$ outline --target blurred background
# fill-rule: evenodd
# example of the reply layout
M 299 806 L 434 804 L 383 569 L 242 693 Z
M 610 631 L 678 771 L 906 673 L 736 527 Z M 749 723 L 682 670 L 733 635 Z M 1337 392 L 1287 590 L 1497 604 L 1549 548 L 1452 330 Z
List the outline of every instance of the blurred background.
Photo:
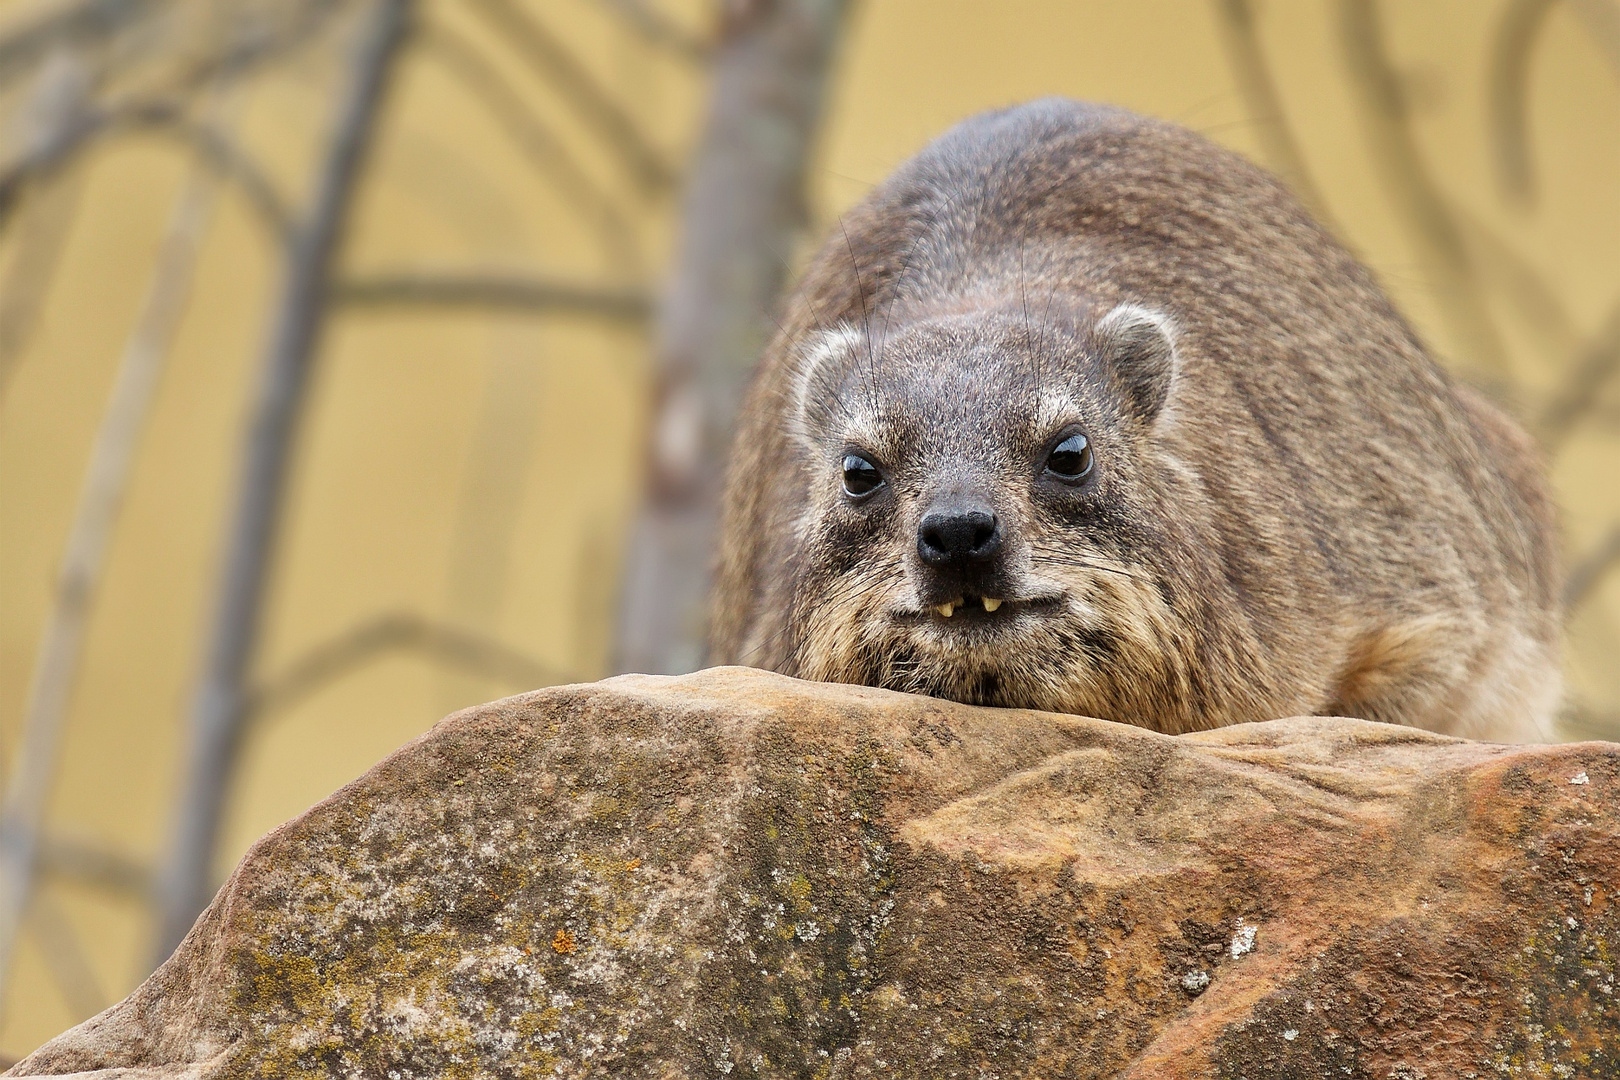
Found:
M 1197 129 L 1276 170 L 1377 275 L 1447 366 L 1516 414 L 1543 446 L 1562 508 L 1570 643 L 1563 738 L 1620 738 L 1620 4 L 1612 0 L 482 0 L 0 0 L 0 777 L 0 1054 L 9 1060 L 123 997 L 153 968 L 249 844 L 457 708 L 551 682 L 696 666 L 711 517 L 730 415 L 780 288 L 837 215 L 947 125 L 978 111 L 1052 93 L 1117 103 Z

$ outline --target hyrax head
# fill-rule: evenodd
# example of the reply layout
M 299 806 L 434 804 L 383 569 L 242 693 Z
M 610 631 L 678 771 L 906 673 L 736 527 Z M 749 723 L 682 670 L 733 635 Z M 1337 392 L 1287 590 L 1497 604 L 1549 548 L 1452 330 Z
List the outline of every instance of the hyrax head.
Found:
M 1052 709 L 1129 719 L 1134 694 L 1120 692 L 1130 679 L 1160 678 L 1173 630 L 1167 589 L 1161 588 L 1149 443 L 1171 395 L 1177 362 L 1172 321 L 1152 308 L 1128 304 L 1030 320 L 1020 307 L 979 306 L 920 318 L 881 333 L 845 326 L 818 334 L 801 347 L 786 413 L 809 465 L 792 615 L 793 667 L 804 678 L 877 685 L 975 703 Z

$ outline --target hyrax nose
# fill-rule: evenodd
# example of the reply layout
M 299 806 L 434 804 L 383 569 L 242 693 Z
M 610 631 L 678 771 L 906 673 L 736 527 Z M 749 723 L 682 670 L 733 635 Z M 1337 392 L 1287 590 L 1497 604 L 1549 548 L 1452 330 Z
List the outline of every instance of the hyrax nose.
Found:
M 966 567 L 988 561 L 996 555 L 1002 545 L 1002 529 L 995 513 L 987 505 L 959 504 L 929 510 L 920 521 L 918 537 L 918 552 L 923 562 L 932 567 Z

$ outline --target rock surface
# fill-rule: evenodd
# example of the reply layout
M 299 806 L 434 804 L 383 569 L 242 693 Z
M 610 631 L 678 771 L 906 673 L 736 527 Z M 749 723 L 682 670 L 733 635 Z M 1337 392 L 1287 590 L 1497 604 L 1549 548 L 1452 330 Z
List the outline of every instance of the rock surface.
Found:
M 1300 718 L 1175 737 L 1085 718 L 973 708 L 870 689 L 809 684 L 738 668 L 676 679 L 633 677 L 539 692 L 456 714 L 252 849 L 175 955 L 126 1001 L 51 1042 L 17 1065 L 12 1075 L 85 1072 L 124 1077 L 1244 1077 L 1620 1077 L 1620 744 L 1501 747 L 1346 719 Z

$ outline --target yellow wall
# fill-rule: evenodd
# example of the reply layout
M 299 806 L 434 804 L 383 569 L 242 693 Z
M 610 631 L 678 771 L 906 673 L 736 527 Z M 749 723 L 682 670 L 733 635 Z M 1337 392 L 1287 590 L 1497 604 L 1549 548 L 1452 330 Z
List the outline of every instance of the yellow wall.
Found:
M 647 343 L 642 333 L 575 320 L 470 314 L 354 312 L 338 315 L 325 344 L 297 457 L 259 671 L 274 674 L 310 647 L 383 613 L 410 612 L 477 629 L 574 678 L 603 674 L 619 540 L 633 490 Z M 141 450 L 94 614 L 50 815 L 51 827 L 150 861 L 162 847 L 191 675 L 197 664 L 246 397 L 277 278 L 261 233 L 236 194 L 224 194 L 209 232 L 193 294 Z M 1214 3 L 1197 0 L 868 0 L 858 6 L 833 84 L 829 121 L 809 186 L 821 226 L 949 123 L 982 109 L 1050 93 L 1111 101 L 1177 121 L 1257 157 L 1261 146 L 1222 49 Z M 28 678 L 91 439 L 186 161 L 170 146 L 130 138 L 97 153 L 57 181 L 61 197 L 32 199 L 22 213 L 73 212 L 70 234 L 44 313 L 0 405 L 0 760 L 9 776 Z M 1542 199 L 1530 213 L 1506 209 L 1488 173 L 1482 76 L 1498 3 L 1431 0 L 1387 6 L 1390 48 L 1422 105 L 1416 121 L 1425 159 L 1450 197 L 1506 237 L 1550 284 L 1583 334 L 1596 330 L 1620 287 L 1620 81 L 1568 11 L 1554 12 L 1534 65 L 1532 122 Z M 425 55 L 410 53 L 392 99 L 344 262 L 349 269 L 495 265 L 616 281 L 638 268 L 611 260 L 472 98 Z M 230 808 L 220 872 L 261 832 L 305 808 L 451 709 L 519 689 L 401 651 L 334 684 L 254 731 Z M 1294 128 L 1335 221 L 1436 348 L 1469 375 L 1468 359 L 1444 331 L 1420 257 L 1370 163 L 1341 48 L 1335 1 L 1262 4 L 1264 39 Z M 675 159 L 691 143 L 704 89 L 696 71 L 641 44 L 594 0 L 546 0 L 529 8 L 560 31 Z M 301 190 L 335 83 L 319 56 L 256 84 L 238 107 L 240 131 L 289 192 Z M 630 216 L 645 267 L 657 268 L 668 246 L 673 200 L 638 196 L 574 116 L 461 6 L 441 0 L 428 13 L 473 35 Z M 144 975 L 150 921 L 138 903 L 51 881 L 45 898 L 78 934 L 107 1003 Z M 1613 419 L 1572 439 L 1555 466 L 1570 552 L 1586 551 L 1620 515 L 1620 444 Z M 1620 709 L 1620 573 L 1572 621 L 1571 684 L 1585 702 Z M 80 1018 L 45 969 L 38 933 L 24 930 L 0 1051 L 15 1056 Z M 1516 378 L 1535 389 L 1561 374 L 1530 329 L 1503 318 Z M 15 255 L 15 227 L 0 237 L 0 266 Z M 704 3 L 669 6 L 699 25 Z

